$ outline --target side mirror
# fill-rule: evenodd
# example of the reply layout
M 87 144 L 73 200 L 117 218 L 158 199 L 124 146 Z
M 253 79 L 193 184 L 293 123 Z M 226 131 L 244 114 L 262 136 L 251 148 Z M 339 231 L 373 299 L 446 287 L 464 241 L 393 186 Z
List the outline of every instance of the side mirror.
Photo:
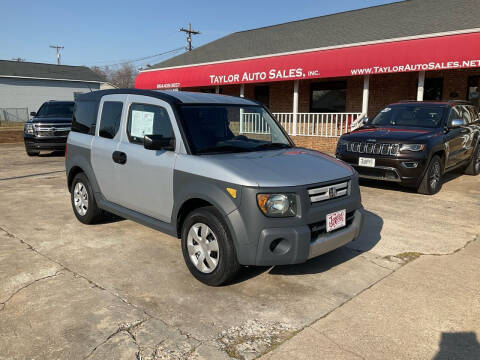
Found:
M 38 114 L 35 112 L 30 112 L 30 115 L 34 117 Z
M 449 124 L 449 128 L 456 128 L 467 125 L 464 119 L 452 119 Z
M 175 143 L 175 138 L 168 138 L 164 137 L 161 135 L 145 135 L 144 138 L 144 148 L 150 150 L 159 150 L 174 151 L 176 142 Z
M 364 117 L 363 120 L 363 125 L 368 125 L 368 124 L 370 120 L 368 117 Z

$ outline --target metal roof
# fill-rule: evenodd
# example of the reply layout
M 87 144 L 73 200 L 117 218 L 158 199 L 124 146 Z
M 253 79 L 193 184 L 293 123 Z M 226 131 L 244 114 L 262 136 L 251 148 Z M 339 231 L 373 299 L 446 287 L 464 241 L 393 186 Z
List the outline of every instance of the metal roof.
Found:
M 480 8 L 479 0 L 407 0 L 395 3 L 323 16 L 233 33 L 217 40 L 199 47 L 193 50 L 156 64 L 151 68 L 161 68 L 181 66 L 290 52 L 385 40 L 479 28 Z M 322 2 L 318 2 L 320 8 Z
M 106 95 L 121 94 L 126 94 L 147 96 L 157 98 L 171 103 L 182 104 L 212 104 L 235 105 L 243 105 L 247 106 L 252 105 L 258 105 L 258 103 L 251 100 L 238 97 L 217 94 L 179 91 L 172 91 L 144 90 L 127 88 L 129 89 L 110 89 L 90 92 L 78 96 L 77 101 L 100 101 L 101 98 Z
M 0 60 L 0 77 L 9 77 L 32 78 L 42 79 L 65 80 L 75 81 L 98 82 L 104 82 L 98 75 L 89 68 L 85 66 L 74 66 L 27 62 Z

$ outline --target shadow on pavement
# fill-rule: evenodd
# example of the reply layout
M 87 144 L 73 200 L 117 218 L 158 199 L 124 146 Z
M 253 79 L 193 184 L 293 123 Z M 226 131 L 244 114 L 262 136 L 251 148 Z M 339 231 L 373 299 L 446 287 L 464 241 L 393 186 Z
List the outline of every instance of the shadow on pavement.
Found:
M 40 157 L 46 157 L 44 158 L 53 157 L 63 157 L 65 156 L 65 152 L 63 151 L 55 151 L 46 153 L 41 153 L 37 156 Z
M 451 333 L 443 332 L 440 341 L 440 349 L 433 359 L 434 360 L 467 359 L 480 359 L 480 343 L 479 343 L 475 332 L 459 332 Z

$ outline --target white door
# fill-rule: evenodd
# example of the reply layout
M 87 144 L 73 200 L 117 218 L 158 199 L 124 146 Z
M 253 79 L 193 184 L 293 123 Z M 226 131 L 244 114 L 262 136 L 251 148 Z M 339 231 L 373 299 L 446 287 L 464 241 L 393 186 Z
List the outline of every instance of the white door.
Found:
M 173 174 L 176 157 L 180 147 L 180 134 L 170 105 L 162 100 L 144 96 L 134 95 L 128 95 L 126 117 L 121 126 L 121 136 L 117 151 L 125 157 L 125 163 L 116 167 L 116 180 L 117 188 L 121 193 L 117 203 L 125 207 L 166 222 L 170 223 L 173 206 Z M 156 150 L 146 150 L 143 145 L 143 135 L 162 135 L 166 137 L 176 137 L 176 151 Z
M 115 202 L 118 197 L 115 172 L 116 164 L 113 159 L 113 155 L 117 148 L 121 135 L 119 129 L 126 112 L 125 103 L 128 95 L 105 95 L 99 104 L 99 108 L 94 138 L 92 142 L 91 163 L 98 183 L 103 196 L 109 201 Z

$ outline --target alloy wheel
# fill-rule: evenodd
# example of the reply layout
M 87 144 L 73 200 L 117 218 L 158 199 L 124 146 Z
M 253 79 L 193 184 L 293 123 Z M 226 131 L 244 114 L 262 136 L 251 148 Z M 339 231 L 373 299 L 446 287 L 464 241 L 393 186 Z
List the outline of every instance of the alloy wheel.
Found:
M 439 162 L 435 162 L 432 167 L 432 169 L 430 179 L 430 187 L 435 190 L 440 183 L 441 177 L 441 169 L 440 164 Z
M 190 227 L 187 237 L 187 248 L 190 260 L 199 271 L 203 273 L 210 273 L 214 271 L 218 264 L 219 258 L 219 250 L 217 238 L 215 234 L 210 227 L 203 223 L 196 223 Z
M 85 186 L 82 182 L 77 182 L 74 189 L 74 205 L 76 210 L 79 215 L 84 216 L 88 210 L 88 194 L 87 190 Z

